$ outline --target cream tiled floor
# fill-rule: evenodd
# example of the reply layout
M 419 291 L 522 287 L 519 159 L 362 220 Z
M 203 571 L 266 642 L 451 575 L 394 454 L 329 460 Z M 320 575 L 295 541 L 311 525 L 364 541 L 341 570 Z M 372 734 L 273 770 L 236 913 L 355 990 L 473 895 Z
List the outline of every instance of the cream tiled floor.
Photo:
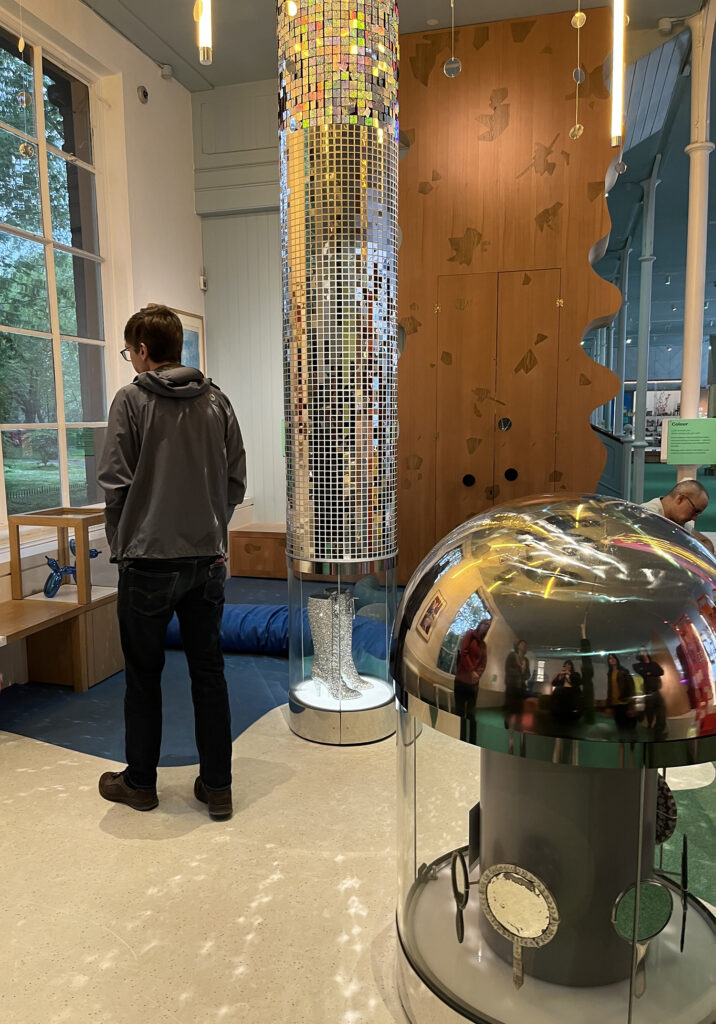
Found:
M 113 763 L 0 731 L 0 1024 L 402 1024 L 406 1024 L 394 983 L 396 866 L 395 739 L 367 747 L 339 748 L 309 744 L 290 733 L 281 708 L 260 719 L 234 742 L 235 814 L 229 823 L 213 823 L 191 793 L 196 767 L 160 769 L 160 808 L 143 814 L 103 801 L 97 793 L 98 776 Z M 479 752 L 425 728 L 420 739 L 420 824 L 417 861 L 429 860 L 466 841 L 467 813 L 479 796 Z M 714 766 L 702 765 L 668 774 L 675 789 L 711 784 Z
M 275 709 L 234 743 L 235 815 L 229 823 L 211 822 L 192 794 L 195 767 L 161 769 L 159 809 L 143 814 L 104 802 L 97 794 L 97 778 L 112 763 L 0 732 L 0 861 L 1 867 L 0 1020 L 10 1024 L 223 1024 L 234 1021 L 255 1024 L 391 1024 L 406 1021 L 393 986 L 395 874 L 395 740 L 367 747 L 340 749 L 309 744 L 290 734 L 282 709 Z

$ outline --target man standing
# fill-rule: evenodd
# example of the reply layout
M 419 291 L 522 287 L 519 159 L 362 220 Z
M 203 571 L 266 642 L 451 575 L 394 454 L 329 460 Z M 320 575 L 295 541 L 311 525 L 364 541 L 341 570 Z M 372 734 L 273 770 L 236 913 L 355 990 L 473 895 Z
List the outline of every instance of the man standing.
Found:
M 694 523 L 707 507 L 709 502 L 709 494 L 705 487 L 695 479 L 690 478 L 681 481 L 665 496 L 652 499 L 641 506 L 662 516 L 693 533 L 694 537 L 701 543 L 713 554 L 715 549 L 709 539 L 694 529 Z
M 126 677 L 125 716 L 127 769 L 117 773 L 105 772 L 99 780 L 99 793 L 107 800 L 124 803 L 137 810 L 150 810 L 158 805 L 156 786 L 162 727 L 161 681 L 167 625 L 176 610 L 190 673 L 200 771 L 193 790 L 197 799 L 207 804 L 212 819 L 228 818 L 232 815 L 230 711 L 220 641 L 226 571 L 227 527 L 235 506 L 243 500 L 245 489 L 245 453 L 239 426 L 229 400 L 200 370 L 180 365 L 184 331 L 177 315 L 166 306 L 149 306 L 132 315 L 125 328 L 123 357 L 130 361 L 139 376 L 117 393 L 110 409 L 107 436 L 97 479 L 106 496 L 105 520 L 112 561 L 119 563 L 118 614 Z

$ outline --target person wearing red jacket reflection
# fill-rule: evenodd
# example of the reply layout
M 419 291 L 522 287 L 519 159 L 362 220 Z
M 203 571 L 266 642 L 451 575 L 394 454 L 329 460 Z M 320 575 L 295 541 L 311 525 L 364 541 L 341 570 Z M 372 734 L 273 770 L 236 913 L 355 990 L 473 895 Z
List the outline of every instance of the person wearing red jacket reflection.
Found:
M 480 679 L 486 666 L 487 652 L 485 637 L 491 625 L 491 619 L 482 619 L 475 628 L 467 631 L 463 637 L 457 661 L 454 689 L 457 714 L 461 717 L 471 717 L 476 706 Z

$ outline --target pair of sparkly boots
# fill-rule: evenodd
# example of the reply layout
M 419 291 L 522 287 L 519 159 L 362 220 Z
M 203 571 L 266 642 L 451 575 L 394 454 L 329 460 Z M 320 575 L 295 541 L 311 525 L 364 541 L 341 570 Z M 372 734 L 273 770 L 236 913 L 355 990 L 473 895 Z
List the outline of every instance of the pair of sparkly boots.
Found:
M 337 590 L 309 596 L 307 606 L 309 623 L 313 639 L 314 655 L 312 678 L 324 685 L 334 699 L 354 699 L 360 697 L 360 692 L 372 688 L 372 684 L 359 675 L 352 658 L 352 624 L 355 614 L 353 598 L 348 591 Z

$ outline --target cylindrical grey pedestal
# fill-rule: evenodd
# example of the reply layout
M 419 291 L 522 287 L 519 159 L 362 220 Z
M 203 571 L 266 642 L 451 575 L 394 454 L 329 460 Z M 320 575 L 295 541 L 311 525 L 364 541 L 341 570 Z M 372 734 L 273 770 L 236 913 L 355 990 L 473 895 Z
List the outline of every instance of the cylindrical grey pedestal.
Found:
M 524 969 L 527 974 L 557 984 L 571 986 L 593 986 L 609 984 L 629 977 L 632 959 L 631 945 L 616 934 L 608 912 L 620 894 L 636 882 L 640 786 L 640 769 L 604 770 L 530 761 L 483 749 L 481 753 L 481 814 L 480 871 L 498 863 L 519 865 L 539 877 L 555 897 L 560 918 L 559 930 L 549 944 L 537 949 L 524 948 Z M 651 876 L 655 843 L 656 771 L 646 770 L 642 849 L 642 879 Z M 512 944 L 499 936 L 481 913 L 480 926 L 485 940 L 501 958 L 512 962 Z

